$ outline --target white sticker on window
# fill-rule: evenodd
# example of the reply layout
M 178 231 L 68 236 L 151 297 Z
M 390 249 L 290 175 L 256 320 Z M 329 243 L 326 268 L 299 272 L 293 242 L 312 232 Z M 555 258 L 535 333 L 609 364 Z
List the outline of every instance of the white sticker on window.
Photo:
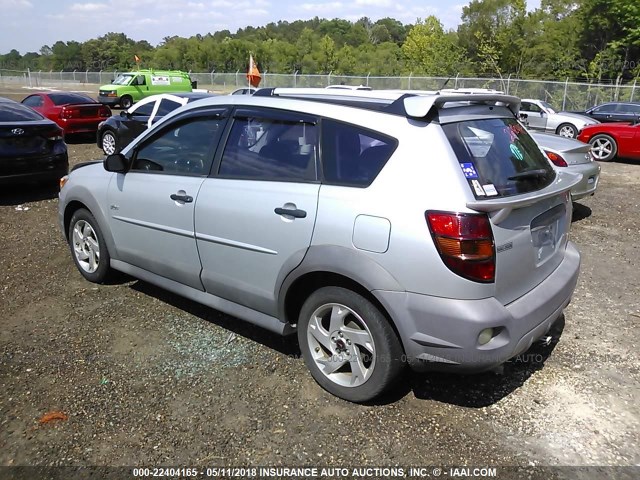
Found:
M 496 196 L 499 194 L 498 193 L 494 185 L 492 184 L 485 184 L 487 185 L 483 185 L 484 192 L 485 192 L 487 196 Z
M 476 195 L 480 196 L 484 196 L 486 195 L 485 192 L 480 184 L 477 180 L 472 180 L 472 185 L 475 191 Z

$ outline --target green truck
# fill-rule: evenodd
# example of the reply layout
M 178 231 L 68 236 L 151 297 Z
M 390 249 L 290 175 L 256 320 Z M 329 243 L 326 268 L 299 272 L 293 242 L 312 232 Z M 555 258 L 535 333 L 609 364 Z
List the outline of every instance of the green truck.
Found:
M 188 73 L 180 71 L 163 71 L 147 69 L 124 73 L 120 74 L 111 84 L 101 86 L 99 90 L 98 101 L 103 104 L 111 106 L 119 105 L 124 109 L 128 109 L 133 103 L 151 95 L 163 93 L 191 92 L 195 85 L 191 80 Z

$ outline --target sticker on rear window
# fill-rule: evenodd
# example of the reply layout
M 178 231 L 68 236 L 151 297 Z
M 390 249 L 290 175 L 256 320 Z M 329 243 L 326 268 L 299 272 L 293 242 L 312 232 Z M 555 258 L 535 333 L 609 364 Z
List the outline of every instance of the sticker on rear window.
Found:
M 477 196 L 485 196 L 485 192 L 480 184 L 478 180 L 472 180 L 471 182 Z
M 519 161 L 523 161 L 524 160 L 524 156 L 523 154 L 517 145 L 513 144 L 511 144 L 510 147 L 510 149 L 512 153 Z
M 497 190 L 493 184 L 487 184 L 482 186 L 487 196 L 494 196 L 498 195 L 498 194 Z
M 473 163 L 461 163 L 460 165 L 466 178 L 469 179 L 475 179 L 479 178 L 478 174 Z

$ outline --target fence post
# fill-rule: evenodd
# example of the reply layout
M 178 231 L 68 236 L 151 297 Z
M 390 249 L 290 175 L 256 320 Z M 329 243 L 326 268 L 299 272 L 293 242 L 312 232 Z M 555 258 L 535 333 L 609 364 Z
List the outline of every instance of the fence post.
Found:
M 369 81 L 370 73 L 369 71 L 367 75 L 366 79 L 367 78 L 366 82 L 366 86 L 369 86 Z
M 568 82 L 569 78 L 567 77 L 565 81 L 565 85 L 563 97 L 562 110 L 564 111 L 566 108 L 566 100 L 567 96 Z
M 620 85 L 622 80 L 622 76 L 620 74 L 616 80 L 616 87 L 614 100 L 617 102 L 619 99 L 619 95 Z
M 414 72 L 410 72 L 408 79 L 408 90 L 411 90 L 411 83 L 412 73 Z
M 297 78 L 298 70 L 295 70 L 294 73 L 294 88 L 297 87 Z
M 632 102 L 633 102 L 634 95 L 637 81 L 637 77 L 636 77 L 632 86 L 631 96 L 629 101 Z
M 63 72 L 63 68 L 60 72 L 60 80 L 62 83 L 63 79 L 63 74 L 62 76 Z
M 331 84 L 331 79 L 332 71 L 330 71 L 327 77 L 327 86 L 330 86 Z
M 29 85 L 30 89 L 32 86 L 32 82 L 30 68 L 27 69 L 27 70 Z
M 210 73 L 210 81 L 211 79 L 210 83 L 213 88 L 214 82 L 214 75 L 215 69 L 211 69 L 213 70 Z
M 74 69 L 73 74 L 73 80 L 75 83 L 76 79 L 76 69 Z
M 235 76 L 236 81 L 235 84 L 236 82 L 236 87 L 240 86 L 239 85 L 238 80 L 239 70 L 237 70 Z
M 512 74 L 510 73 L 507 79 L 507 83 L 506 94 L 509 94 L 510 88 L 510 82 L 511 76 Z
M 456 89 L 458 88 L 458 84 L 459 72 L 456 74 L 454 88 Z

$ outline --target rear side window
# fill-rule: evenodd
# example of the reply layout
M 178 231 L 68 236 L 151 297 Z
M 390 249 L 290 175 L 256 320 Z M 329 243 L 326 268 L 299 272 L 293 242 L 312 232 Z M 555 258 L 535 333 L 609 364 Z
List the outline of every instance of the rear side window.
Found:
M 44 102 L 42 98 L 43 97 L 36 95 L 33 96 L 28 97 L 22 101 L 22 104 L 32 107 L 39 107 L 43 106 Z
M 547 186 L 555 179 L 555 172 L 550 163 L 543 155 L 539 147 L 519 122 L 510 118 L 492 118 L 447 124 L 442 127 L 456 155 L 461 168 L 476 198 L 495 197 L 503 197 L 535 191 Z
M 317 126 L 311 123 L 266 117 L 239 117 L 235 118 L 227 141 L 218 172 L 221 176 L 246 179 L 282 181 L 316 181 Z
M 45 119 L 41 115 L 30 108 L 21 104 L 14 102 L 0 102 L 0 122 L 10 122 L 33 121 L 37 121 Z
M 370 185 L 382 169 L 397 147 L 397 140 L 382 134 L 361 128 L 357 126 L 331 120 L 323 120 L 322 127 L 322 158 L 324 179 L 325 183 L 341 185 L 366 187 Z

